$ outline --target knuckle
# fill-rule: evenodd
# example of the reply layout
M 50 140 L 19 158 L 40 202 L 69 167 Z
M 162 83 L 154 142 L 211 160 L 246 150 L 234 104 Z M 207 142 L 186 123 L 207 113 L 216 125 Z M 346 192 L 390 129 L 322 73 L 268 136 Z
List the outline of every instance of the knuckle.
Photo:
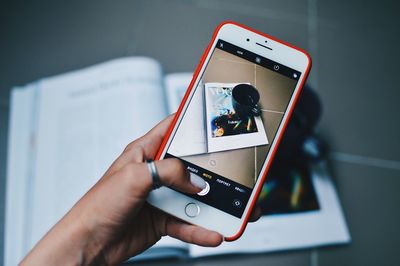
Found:
M 124 151 L 129 151 L 136 148 L 141 146 L 140 143 L 140 142 L 143 137 L 141 137 L 137 138 L 136 140 L 134 140 L 131 142 L 125 147 Z
M 121 173 L 126 185 L 129 189 L 131 191 L 135 194 L 141 195 L 141 193 L 146 193 L 149 187 L 151 186 L 149 174 L 137 163 L 131 162 L 127 164 L 121 169 Z
M 144 157 L 144 151 L 143 147 L 139 145 L 140 146 L 136 146 L 131 149 L 131 160 L 133 160 L 135 162 L 143 162 L 145 158 Z
M 135 141 L 129 144 L 128 144 L 124 150 L 124 154 L 129 157 L 129 161 L 138 162 L 143 162 L 145 159 L 145 152 L 144 147 Z
M 126 152 L 132 149 L 132 147 L 133 149 L 135 145 L 135 141 L 133 141 L 127 145 L 124 150 L 124 152 Z

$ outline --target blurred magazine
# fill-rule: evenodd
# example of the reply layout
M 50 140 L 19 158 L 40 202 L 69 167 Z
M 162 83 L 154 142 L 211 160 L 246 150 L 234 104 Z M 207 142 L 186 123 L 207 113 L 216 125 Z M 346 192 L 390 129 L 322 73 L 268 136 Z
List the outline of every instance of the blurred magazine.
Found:
M 191 79 L 191 73 L 172 74 L 164 76 L 159 62 L 145 57 L 126 57 L 53 77 L 45 78 L 12 90 L 8 149 L 4 265 L 16 265 L 36 243 L 102 175 L 129 142 L 144 134 L 167 115 L 176 111 Z M 237 241 L 223 244 L 217 248 L 203 248 L 165 237 L 150 249 L 134 259 L 149 259 L 173 257 L 196 257 L 216 254 L 264 252 L 350 242 L 350 237 L 333 184 L 323 165 L 316 165 L 287 174 L 285 178 L 270 178 L 264 185 L 259 201 L 263 209 L 263 217 L 256 223 L 249 224 L 243 237 Z M 204 136 L 199 136 L 198 148 L 205 149 Z M 258 128 L 261 133 L 266 130 Z
M 204 88 L 205 92 L 207 136 L 207 142 L 208 152 L 214 152 L 249 147 L 268 144 L 267 136 L 260 116 L 247 116 L 245 120 L 241 119 L 235 111 L 232 104 L 232 90 L 238 83 L 205 83 Z

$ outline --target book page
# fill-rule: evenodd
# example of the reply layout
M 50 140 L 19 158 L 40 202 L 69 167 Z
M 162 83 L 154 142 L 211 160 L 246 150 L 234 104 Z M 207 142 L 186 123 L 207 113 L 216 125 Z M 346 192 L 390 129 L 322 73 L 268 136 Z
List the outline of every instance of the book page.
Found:
M 166 259 L 171 258 L 185 258 L 189 256 L 189 244 L 184 242 L 168 236 L 165 236 L 149 249 L 138 255 L 129 259 L 128 262 L 146 260 Z
M 28 244 L 25 251 L 29 250 L 73 205 L 101 176 L 122 151 L 128 143 L 144 134 L 167 115 L 166 106 L 163 98 L 161 66 L 152 59 L 141 57 L 114 60 L 109 62 L 66 74 L 42 80 L 39 84 L 39 105 L 36 128 L 37 138 L 37 151 L 35 155 L 36 160 L 31 182 L 33 192 L 29 201 L 32 215 L 27 230 L 26 240 Z
M 34 119 L 34 105 L 36 84 L 32 84 L 21 88 L 13 88 L 11 95 L 11 107 L 9 119 L 10 123 L 9 128 L 7 167 L 7 175 L 5 203 L 6 207 L 5 218 L 4 265 L 17 265 L 23 256 L 26 244 L 24 235 L 25 231 L 24 229 L 27 222 L 30 211 L 27 207 L 27 201 L 30 191 L 31 162 L 35 144 L 33 140 L 34 136 L 32 119 Z

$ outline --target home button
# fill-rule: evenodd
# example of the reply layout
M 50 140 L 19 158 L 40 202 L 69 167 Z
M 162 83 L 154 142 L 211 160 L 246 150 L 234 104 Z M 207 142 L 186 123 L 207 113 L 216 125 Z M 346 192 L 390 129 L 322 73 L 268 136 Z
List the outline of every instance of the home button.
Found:
M 197 216 L 200 212 L 200 208 L 197 204 L 193 203 L 188 203 L 185 208 L 185 212 L 187 216 L 192 218 Z

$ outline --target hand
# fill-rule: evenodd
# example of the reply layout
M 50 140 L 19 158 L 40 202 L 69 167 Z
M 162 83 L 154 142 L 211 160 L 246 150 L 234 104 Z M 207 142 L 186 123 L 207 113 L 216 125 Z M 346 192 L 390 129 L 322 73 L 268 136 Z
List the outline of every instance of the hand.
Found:
M 218 233 L 187 223 L 154 208 L 146 203 L 146 199 L 152 188 L 152 179 L 149 171 L 144 161 L 148 158 L 154 158 L 172 120 L 171 115 L 145 135 L 129 144 L 124 151 L 111 166 L 104 175 L 53 228 L 47 234 L 34 248 L 23 261 L 22 264 L 52 265 L 67 264 L 76 264 L 80 265 L 97 264 L 111 265 L 120 263 L 129 258 L 142 252 L 154 244 L 162 237 L 168 235 L 186 242 L 208 247 L 217 246 L 223 241 L 223 237 Z M 187 193 L 198 193 L 206 185 L 200 177 L 190 176 L 182 163 L 176 159 L 166 159 L 155 162 L 160 177 L 163 184 Z M 260 213 L 257 208 L 253 219 L 259 217 Z

